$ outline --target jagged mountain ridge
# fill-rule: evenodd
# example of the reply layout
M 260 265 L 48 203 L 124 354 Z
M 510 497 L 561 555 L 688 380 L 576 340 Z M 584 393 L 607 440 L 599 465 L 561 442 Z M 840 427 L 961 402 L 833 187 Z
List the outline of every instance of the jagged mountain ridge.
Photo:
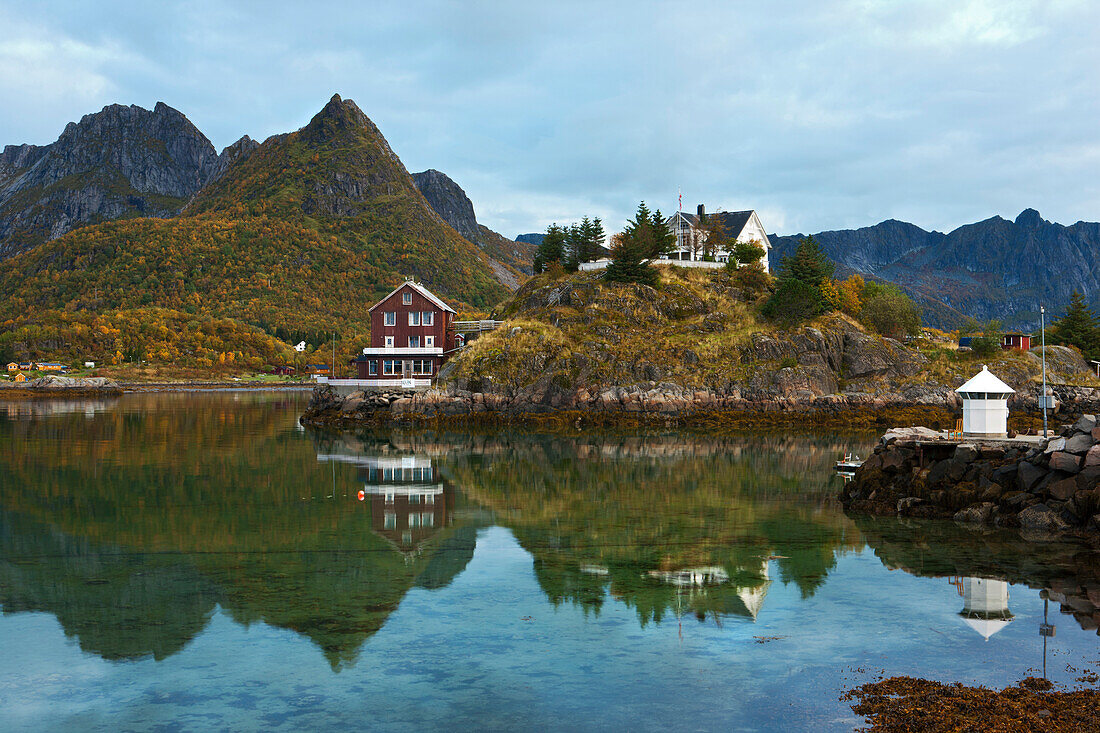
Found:
M 498 263 L 513 271 L 508 273 L 496 267 L 498 278 L 513 290 L 517 289 L 523 275 L 533 275 L 533 264 L 536 247 L 529 244 L 513 241 L 477 222 L 473 205 L 463 189 L 450 177 L 434 168 L 412 175 L 415 184 L 435 211 L 460 234 L 477 245 Z
M 419 192 L 406 169 L 372 121 L 351 101 L 335 96 L 306 126 L 293 133 L 274 136 L 258 145 L 246 139 L 226 150 L 226 169 L 195 194 L 180 214 L 172 219 L 138 218 L 86 226 L 0 262 L 0 320 L 33 318 L 38 311 L 158 307 L 239 319 L 280 335 L 338 329 L 346 333 L 365 333 L 370 305 L 405 277 L 414 276 L 458 306 L 487 309 L 507 294 L 494 274 L 491 258 L 445 223 Z
M 1044 220 L 1035 209 L 1025 209 L 1013 222 L 998 216 L 960 227 L 946 234 L 894 220 L 859 229 L 821 232 L 813 236 L 844 273 L 854 272 L 892 282 L 904 289 L 925 307 L 925 321 L 934 326 L 955 327 L 969 316 L 980 320 L 997 319 L 1009 328 L 1030 329 L 1038 327 L 1040 303 L 1057 315 L 1077 289 L 1093 304 L 1100 303 L 1100 223 L 1080 222 L 1067 226 Z M 774 261 L 792 253 L 804 234 L 771 237 Z
M 223 172 L 235 160 L 257 144 L 246 137 L 218 154 L 208 139 L 179 111 L 159 101 L 152 111 L 138 106 L 111 105 L 68 125 L 55 142 L 47 146 L 9 145 L 0 154 L 0 259 L 62 235 L 83 224 L 134 216 L 169 217 L 176 215 L 196 192 Z

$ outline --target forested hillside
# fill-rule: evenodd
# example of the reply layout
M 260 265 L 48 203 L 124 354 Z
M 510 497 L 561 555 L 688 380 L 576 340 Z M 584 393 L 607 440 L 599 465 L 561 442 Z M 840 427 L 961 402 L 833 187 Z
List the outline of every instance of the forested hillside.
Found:
M 201 190 L 178 217 L 125 219 L 84 227 L 0 262 L 0 320 L 7 331 L 57 319 L 53 312 L 101 312 L 159 307 L 204 317 L 233 318 L 290 342 L 330 332 L 366 334 L 368 307 L 406 277 L 414 277 L 463 310 L 486 310 L 507 295 L 487 254 L 460 235 L 431 208 L 374 124 L 351 102 L 335 96 L 307 126 L 291 134 L 273 137 L 237 158 L 218 179 Z M 23 351 L 45 348 L 39 343 Z

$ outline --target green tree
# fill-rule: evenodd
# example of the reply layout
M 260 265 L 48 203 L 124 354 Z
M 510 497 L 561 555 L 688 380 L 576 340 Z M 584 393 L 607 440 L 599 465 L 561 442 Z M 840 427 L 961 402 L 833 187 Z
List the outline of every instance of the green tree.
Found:
M 654 286 L 658 281 L 658 273 L 647 261 L 668 250 L 674 242 L 674 238 L 662 222 L 659 212 L 650 212 L 644 201 L 639 204 L 634 218 L 629 221 L 623 233 L 617 237 L 617 242 L 612 246 L 611 260 L 603 275 L 604 280 L 619 282 L 636 282 Z
M 565 255 L 567 239 L 567 233 L 564 228 L 554 223 L 548 227 L 545 235 L 536 252 L 534 263 L 534 272 L 539 273 L 545 271 L 550 265 L 551 261 L 561 263 Z
M 748 265 L 760 262 L 765 254 L 764 248 L 755 241 L 737 241 L 734 246 L 734 261 L 741 265 Z
M 870 281 L 865 284 L 862 308 L 860 312 L 860 320 L 878 333 L 893 338 L 901 338 L 907 335 L 915 336 L 919 334 L 921 323 L 920 311 L 916 304 L 898 288 L 892 284 Z
M 762 313 L 768 319 L 782 322 L 786 324 L 793 324 L 812 318 L 821 312 L 821 295 L 819 290 L 797 279 L 788 278 L 780 281 L 776 291 L 763 306 Z
M 1086 303 L 1083 296 L 1075 290 L 1063 316 L 1052 324 L 1053 341 L 1063 345 L 1076 346 L 1087 358 L 1097 358 L 1100 353 L 1100 329 L 1095 315 Z
M 801 239 L 793 255 L 784 258 L 781 267 L 780 279 L 795 279 L 813 288 L 818 289 L 822 281 L 832 277 L 835 271 L 835 264 L 826 256 L 812 235 Z

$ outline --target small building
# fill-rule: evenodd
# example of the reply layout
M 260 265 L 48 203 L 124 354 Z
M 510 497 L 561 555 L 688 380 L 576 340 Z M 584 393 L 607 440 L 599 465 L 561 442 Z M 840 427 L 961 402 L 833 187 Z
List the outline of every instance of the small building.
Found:
M 1007 401 L 1015 391 L 989 371 L 984 364 L 980 372 L 956 390 L 963 402 L 963 434 L 978 437 L 1006 437 L 1008 410 Z
M 37 368 L 39 371 L 52 372 L 61 372 L 66 370 L 66 366 L 64 364 L 56 363 L 41 363 L 37 363 Z
M 1002 340 L 1002 350 L 1008 350 L 1015 349 L 1025 351 L 1029 351 L 1031 348 L 1032 336 L 1028 334 L 1010 333 L 1004 333 Z
M 19 369 L 19 363 L 12 362 L 7 364 L 7 372 L 17 372 Z
M 27 379 L 26 375 L 20 372 L 15 375 L 14 381 L 18 383 L 26 383 Z
M 295 374 L 295 367 L 287 365 L 282 366 L 276 366 L 273 370 L 273 374 L 278 375 L 289 376 Z
M 354 362 L 359 380 L 367 380 L 375 384 L 363 386 L 398 386 L 402 383 L 421 381 L 428 384 L 442 365 L 462 343 L 455 332 L 454 319 L 456 311 L 422 285 L 411 280 L 405 282 L 370 308 L 371 326 L 371 343 Z
M 305 368 L 310 375 L 332 376 L 332 367 L 327 364 L 308 364 Z
M 971 348 L 973 336 L 961 336 L 958 340 L 958 346 L 961 348 Z
M 33 370 L 35 366 L 33 362 L 22 362 L 18 364 L 18 369 L 22 371 L 29 371 Z
M 94 361 L 85 361 L 84 363 L 84 367 L 90 369 L 94 369 L 96 365 Z

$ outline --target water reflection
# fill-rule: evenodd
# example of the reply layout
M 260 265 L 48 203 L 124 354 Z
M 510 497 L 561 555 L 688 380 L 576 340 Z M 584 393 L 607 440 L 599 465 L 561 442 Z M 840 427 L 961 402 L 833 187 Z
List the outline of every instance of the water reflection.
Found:
M 241 626 L 259 623 L 294 631 L 319 648 L 335 671 L 350 667 L 411 591 L 446 589 L 468 568 L 481 530 L 490 525 L 506 528 L 519 546 L 540 595 L 560 609 L 576 607 L 586 619 L 600 616 L 610 604 L 627 608 L 635 628 L 694 618 L 709 627 L 761 624 L 820 593 L 843 559 L 871 548 L 888 568 L 956 581 L 961 603 L 948 610 L 989 641 L 1011 625 L 1008 583 L 1041 589 L 1083 628 L 1096 628 L 1100 565 L 1095 551 L 1064 543 L 1028 544 L 1019 534 L 964 530 L 947 523 L 918 523 L 845 516 L 833 502 L 835 460 L 853 447 L 853 437 L 758 435 L 720 438 L 680 434 L 562 436 L 399 431 L 338 436 L 297 430 L 293 398 L 237 395 L 205 399 L 156 396 L 0 416 L 0 599 L 4 613 L 50 612 L 83 650 L 109 660 L 164 659 L 179 652 L 206 629 L 219 609 Z

